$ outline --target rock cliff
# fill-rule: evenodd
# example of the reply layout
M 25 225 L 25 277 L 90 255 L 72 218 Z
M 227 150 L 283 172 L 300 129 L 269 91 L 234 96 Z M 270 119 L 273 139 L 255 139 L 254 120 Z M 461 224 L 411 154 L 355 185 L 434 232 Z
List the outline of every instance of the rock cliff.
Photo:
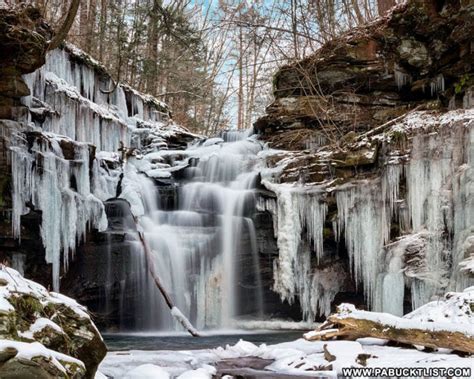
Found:
M 256 122 L 255 127 L 273 147 L 291 150 L 302 150 L 328 143 L 345 142 L 355 132 L 365 132 L 406 113 L 416 107 L 427 109 L 466 108 L 472 106 L 474 78 L 472 36 L 474 25 L 472 2 L 455 0 L 439 1 L 412 0 L 404 2 L 390 11 L 388 15 L 366 26 L 352 30 L 328 43 L 308 58 L 282 67 L 274 77 L 274 92 L 275 100 L 267 109 L 267 113 Z
M 265 154 L 267 170 L 262 173 L 262 184 L 276 195 L 276 199 L 262 197 L 260 207 L 273 215 L 279 255 L 274 264 L 274 290 L 289 303 L 299 299 L 304 313 L 310 320 L 318 314 L 327 314 L 344 293 L 352 297 L 363 294 L 365 307 L 399 315 L 428 301 L 446 289 L 462 289 L 473 283 L 472 264 L 474 194 L 472 190 L 474 149 L 473 140 L 474 114 L 472 108 L 474 76 L 473 57 L 474 3 L 467 1 L 423 1 L 411 0 L 397 6 L 386 16 L 365 27 L 351 31 L 325 45 L 312 56 L 281 68 L 274 77 L 274 101 L 255 125 L 257 132 L 273 149 Z

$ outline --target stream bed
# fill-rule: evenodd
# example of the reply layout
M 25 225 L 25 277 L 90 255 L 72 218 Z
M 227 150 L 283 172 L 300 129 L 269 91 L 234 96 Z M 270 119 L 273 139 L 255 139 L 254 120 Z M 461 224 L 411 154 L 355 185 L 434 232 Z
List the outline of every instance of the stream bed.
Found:
M 204 332 L 202 336 L 198 338 L 192 337 L 184 333 L 123 333 L 118 333 L 102 334 L 107 345 L 109 351 L 148 350 L 185 350 L 208 349 L 217 348 L 219 345 L 224 347 L 228 344 L 233 345 L 241 339 L 251 342 L 257 345 L 264 343 L 267 344 L 275 344 L 302 338 L 304 331 L 286 330 L 273 331 L 267 330 L 250 331 L 242 330 L 231 330 L 225 331 Z

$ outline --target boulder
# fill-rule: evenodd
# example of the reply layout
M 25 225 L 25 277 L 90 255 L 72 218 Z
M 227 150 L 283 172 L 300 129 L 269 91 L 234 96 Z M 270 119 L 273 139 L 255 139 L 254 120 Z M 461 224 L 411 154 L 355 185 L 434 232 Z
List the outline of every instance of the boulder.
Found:
M 85 308 L 77 303 L 72 299 L 58 293 L 49 292 L 42 286 L 32 281 L 25 279 L 16 271 L 1 265 L 0 270 L 0 359 L 3 363 L 0 367 L 0 377 L 4 378 L 13 377 L 27 377 L 50 378 L 64 377 L 83 378 L 93 378 L 99 364 L 106 354 L 106 346 Z

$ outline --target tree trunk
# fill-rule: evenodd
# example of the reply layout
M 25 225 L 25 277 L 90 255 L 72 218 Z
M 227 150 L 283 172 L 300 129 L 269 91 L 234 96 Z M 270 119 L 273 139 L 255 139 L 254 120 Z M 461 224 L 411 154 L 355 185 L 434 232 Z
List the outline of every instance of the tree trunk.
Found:
M 243 109 L 244 111 L 243 96 L 244 98 L 243 89 L 243 57 L 244 53 L 243 38 L 243 32 L 241 24 L 239 27 L 239 55 L 238 64 L 239 76 L 238 99 L 238 110 L 237 129 L 243 129 L 244 120 Z
M 52 50 L 60 46 L 60 45 L 66 38 L 68 33 L 72 26 L 80 4 L 80 0 L 72 0 L 68 11 L 63 23 L 60 27 L 55 33 L 53 39 L 49 42 L 48 50 Z
M 158 37 L 159 10 L 161 6 L 161 0 L 153 0 L 153 5 L 152 9 L 150 13 L 149 26 L 147 40 L 148 50 L 148 54 L 147 58 L 149 67 L 149 71 L 147 74 L 146 86 L 146 90 L 148 93 L 155 94 L 158 80 L 157 76 L 158 66 L 158 45 L 159 35 Z
M 99 29 L 99 49 L 98 56 L 100 61 L 103 61 L 104 55 L 105 38 L 107 21 L 107 10 L 108 0 L 101 0 L 101 6 L 99 24 L 100 22 Z
M 95 56 L 96 48 L 95 38 L 96 22 L 97 5 L 96 0 L 89 0 L 89 4 L 86 33 L 85 40 L 85 48 L 86 52 Z
M 330 315 L 325 323 L 321 325 L 317 331 L 308 333 L 304 336 L 308 340 L 326 340 L 337 338 L 353 340 L 366 337 L 379 338 L 412 345 L 419 345 L 432 348 L 445 348 L 474 354 L 474 335 L 466 333 L 466 328 L 461 325 L 431 322 L 419 322 L 398 317 L 388 314 L 349 309 L 342 304 L 336 314 Z

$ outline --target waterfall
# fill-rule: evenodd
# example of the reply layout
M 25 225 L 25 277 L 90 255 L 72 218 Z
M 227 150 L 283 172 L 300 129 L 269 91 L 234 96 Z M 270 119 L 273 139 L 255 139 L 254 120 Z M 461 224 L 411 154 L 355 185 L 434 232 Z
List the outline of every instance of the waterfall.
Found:
M 262 149 L 260 143 L 248 137 L 248 132 L 227 132 L 223 139 L 218 138 L 195 144 L 184 151 L 161 151 L 154 153 L 166 158 L 174 164 L 168 169 L 171 173 L 175 167 L 183 167 L 183 161 L 193 163 L 184 169 L 184 180 L 178 184 L 176 204 L 171 211 L 160 197 L 160 188 L 151 178 L 136 169 L 144 166 L 137 160 L 130 161 L 126 170 L 123 197 L 131 202 L 133 211 L 139 218 L 139 224 L 152 251 L 155 269 L 176 305 L 191 322 L 200 329 L 211 328 L 232 328 L 234 320 L 242 316 L 241 303 L 245 302 L 241 293 L 251 287 L 254 307 L 252 314 L 257 317 L 263 315 L 263 297 L 255 228 L 252 218 L 256 205 L 255 186 L 258 173 L 257 153 Z M 156 289 L 148 285 L 149 280 L 145 265 L 141 277 L 146 306 L 138 309 L 137 319 L 142 320 L 140 329 L 166 330 L 175 329 L 174 321 Z M 244 280 L 239 269 L 245 255 L 252 265 Z M 135 204 L 138 197 L 140 204 Z

